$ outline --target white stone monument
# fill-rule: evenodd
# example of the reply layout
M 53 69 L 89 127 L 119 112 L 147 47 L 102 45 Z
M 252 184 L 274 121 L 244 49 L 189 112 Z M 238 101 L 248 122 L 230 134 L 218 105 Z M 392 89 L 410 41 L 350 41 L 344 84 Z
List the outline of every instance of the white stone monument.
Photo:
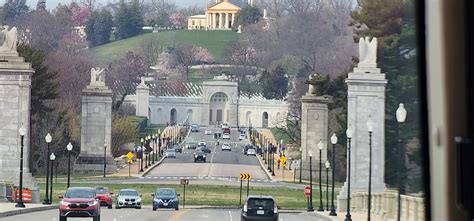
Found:
M 149 97 L 150 91 L 149 87 L 145 84 L 145 79 L 141 77 L 141 83 L 138 85 L 136 90 L 137 98 L 136 103 L 137 101 L 136 108 L 136 116 L 140 116 L 149 118 Z
M 369 117 L 373 123 L 372 146 L 372 192 L 383 192 L 386 188 L 384 181 L 384 177 L 385 157 L 384 153 L 385 141 L 385 87 L 387 83 L 386 77 L 377 66 L 377 38 L 371 40 L 371 42 L 368 37 L 359 39 L 359 64 L 348 76 L 346 80 L 348 87 L 348 126 L 353 132 L 351 143 L 351 178 L 351 193 L 359 191 L 368 192 L 369 164 L 369 136 L 367 124 Z M 338 203 L 337 207 L 339 211 L 346 211 L 347 203 L 347 178 L 338 197 Z
M 81 173 L 87 173 L 89 172 L 98 173 L 103 171 L 104 159 L 104 145 L 107 146 L 105 154 L 107 164 L 106 169 L 108 172 L 112 172 L 116 170 L 116 166 L 113 161 L 111 153 L 112 146 L 111 145 L 112 105 L 112 92 L 105 84 L 105 70 L 92 68 L 91 71 L 91 83 L 82 92 L 82 109 L 81 142 L 81 152 L 75 162 L 74 171 Z
M 39 188 L 35 179 L 29 171 L 30 139 L 30 111 L 31 89 L 31 77 L 34 72 L 30 63 L 25 62 L 23 57 L 20 58 L 16 49 L 17 35 L 17 29 L 14 27 L 10 29 L 5 25 L 0 33 L 0 125 L 0 181 L 13 182 L 17 187 L 19 184 L 20 160 L 20 141 L 19 128 L 23 125 L 28 130 L 24 138 L 23 169 L 23 187 L 32 190 L 32 201 L 36 203 L 40 202 L 39 195 Z
M 305 172 L 301 174 L 304 179 L 309 178 L 309 151 L 311 150 L 313 153 L 312 163 L 313 175 L 318 174 L 319 170 L 319 163 L 324 164 L 327 159 L 328 126 L 328 104 L 332 99 L 328 96 L 322 96 L 315 93 L 314 86 L 310 84 L 308 92 L 301 98 L 302 106 L 301 141 L 302 153 L 302 162 L 303 160 L 302 168 Z M 320 162 L 318 145 L 321 140 L 324 145 L 321 156 L 321 162 Z M 315 75 L 311 75 L 310 79 Z

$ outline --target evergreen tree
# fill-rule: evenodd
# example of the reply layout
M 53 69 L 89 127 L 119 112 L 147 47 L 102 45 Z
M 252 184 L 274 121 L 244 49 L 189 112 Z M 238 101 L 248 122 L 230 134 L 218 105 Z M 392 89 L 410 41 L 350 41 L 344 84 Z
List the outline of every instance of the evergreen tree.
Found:
M 86 30 L 87 39 L 91 44 L 91 46 L 95 46 L 105 44 L 110 42 L 110 36 L 112 31 L 113 21 L 112 16 L 110 12 L 106 10 L 100 11 L 95 11 L 91 13 L 87 21 L 85 32 Z
M 262 75 L 260 79 L 260 85 L 262 89 L 263 95 L 266 99 L 275 99 L 280 100 L 284 98 L 285 98 L 288 92 L 288 78 L 284 70 L 281 66 L 277 66 L 274 71 L 270 72 L 266 70 L 262 73 Z
M 236 26 L 234 27 L 235 29 L 238 25 L 245 26 L 252 24 L 255 24 L 259 22 L 263 16 L 258 8 L 253 6 L 252 6 L 249 5 L 244 8 L 241 9 L 236 15 Z
M 115 20 L 117 31 L 117 38 L 122 39 L 128 38 L 136 35 L 140 34 L 141 31 L 144 24 L 144 21 L 142 16 L 140 3 L 136 0 L 134 0 L 127 4 L 122 0 L 121 0 L 119 4 L 119 8 L 115 16 Z
M 29 8 L 26 4 L 26 0 L 6 0 L 8 1 L 4 4 L 3 11 L 3 16 L 4 22 L 8 23 L 12 23 L 13 22 L 18 18 L 28 13 L 29 9 Z

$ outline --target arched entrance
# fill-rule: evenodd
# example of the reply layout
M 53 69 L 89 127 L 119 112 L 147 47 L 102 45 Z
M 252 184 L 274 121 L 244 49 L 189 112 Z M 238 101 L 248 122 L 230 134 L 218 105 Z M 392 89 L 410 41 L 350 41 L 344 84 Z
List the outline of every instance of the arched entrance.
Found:
M 269 119 L 268 114 L 267 112 L 263 112 L 262 117 L 262 127 L 264 128 L 268 128 L 268 121 Z
M 210 100 L 209 121 L 209 125 L 217 125 L 223 123 L 229 123 L 230 121 L 230 103 L 229 98 L 225 93 L 221 92 L 218 92 L 211 96 Z
M 176 109 L 172 108 L 174 109 L 171 109 L 170 114 L 170 123 L 171 125 L 175 125 L 177 122 L 177 113 Z
M 162 124 L 163 122 L 163 112 L 161 108 L 158 108 L 157 113 L 157 122 L 158 124 Z
M 193 111 L 194 110 L 190 109 L 188 110 L 187 111 L 188 122 L 191 126 L 191 124 L 194 124 L 193 117 Z

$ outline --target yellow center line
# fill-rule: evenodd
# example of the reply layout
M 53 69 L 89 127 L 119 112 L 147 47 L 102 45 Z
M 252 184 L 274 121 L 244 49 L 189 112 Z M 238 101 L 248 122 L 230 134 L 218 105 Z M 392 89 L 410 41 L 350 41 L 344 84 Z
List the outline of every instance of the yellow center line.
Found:
M 189 210 L 185 209 L 183 210 L 181 210 L 173 215 L 169 220 L 170 221 L 178 221 L 180 217 L 181 217 Z

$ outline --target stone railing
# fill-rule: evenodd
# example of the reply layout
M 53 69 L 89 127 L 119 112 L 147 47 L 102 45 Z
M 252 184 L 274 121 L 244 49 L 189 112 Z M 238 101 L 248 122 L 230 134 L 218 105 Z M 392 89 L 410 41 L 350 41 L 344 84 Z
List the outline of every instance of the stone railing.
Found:
M 371 200 L 371 214 L 378 215 L 384 220 L 396 220 L 397 216 L 397 205 L 398 207 L 397 191 L 389 191 L 391 190 L 380 193 L 372 193 Z M 425 214 L 424 199 L 420 197 L 415 197 L 406 195 L 402 195 L 401 200 L 401 220 L 406 221 L 421 221 L 425 220 Z M 352 194 L 351 211 L 360 213 L 367 212 L 368 206 L 368 192 L 355 192 Z

